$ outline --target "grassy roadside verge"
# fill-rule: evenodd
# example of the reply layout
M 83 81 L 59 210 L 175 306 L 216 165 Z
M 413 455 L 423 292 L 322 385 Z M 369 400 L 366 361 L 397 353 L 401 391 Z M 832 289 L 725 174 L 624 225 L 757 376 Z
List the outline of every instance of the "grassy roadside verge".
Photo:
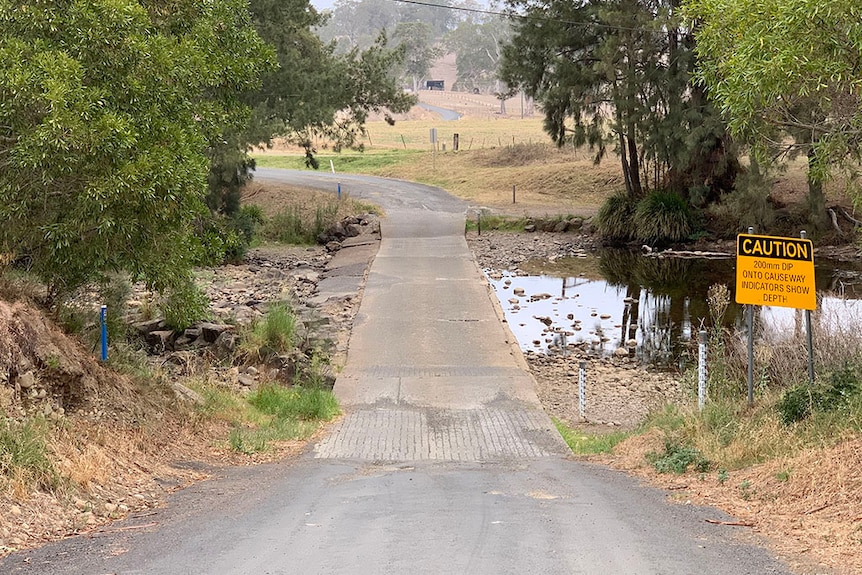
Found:
M 815 384 L 808 383 L 803 341 L 795 340 L 762 344 L 755 348 L 758 368 L 755 384 L 755 403 L 749 408 L 745 399 L 745 367 L 744 344 L 734 333 L 713 329 L 710 338 L 709 402 L 699 411 L 693 390 L 696 374 L 687 371 L 682 376 L 690 391 L 690 403 L 665 406 L 655 411 L 640 425 L 626 434 L 590 433 L 591 428 L 557 426 L 574 452 L 644 478 L 667 491 L 670 500 L 718 507 L 733 516 L 736 526 L 770 536 L 770 545 L 801 572 L 862 573 L 862 398 L 862 341 L 857 333 L 815 330 L 815 347 L 818 351 Z
M 476 204 L 505 207 L 516 212 L 520 207 L 530 207 L 533 211 L 545 209 L 550 213 L 572 213 L 593 212 L 622 185 L 617 164 L 607 161 L 597 167 L 583 150 L 559 149 L 551 143 L 516 143 L 493 148 L 440 152 L 410 150 L 320 155 L 321 170 L 329 170 L 329 159 L 333 160 L 335 170 L 409 180 L 440 187 L 459 197 Z M 272 152 L 255 156 L 258 167 L 305 169 L 303 157 L 296 155 L 280 155 Z M 512 203 L 513 185 L 516 193 L 516 203 Z

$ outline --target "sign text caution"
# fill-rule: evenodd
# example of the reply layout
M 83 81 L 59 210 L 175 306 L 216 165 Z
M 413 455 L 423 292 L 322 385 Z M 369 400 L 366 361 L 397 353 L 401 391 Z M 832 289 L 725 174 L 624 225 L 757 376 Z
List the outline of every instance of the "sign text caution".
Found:
M 813 310 L 816 309 L 816 292 L 815 287 L 813 245 L 810 240 L 804 239 L 739 234 L 737 238 L 736 283 L 736 302 L 742 304 L 776 306 Z

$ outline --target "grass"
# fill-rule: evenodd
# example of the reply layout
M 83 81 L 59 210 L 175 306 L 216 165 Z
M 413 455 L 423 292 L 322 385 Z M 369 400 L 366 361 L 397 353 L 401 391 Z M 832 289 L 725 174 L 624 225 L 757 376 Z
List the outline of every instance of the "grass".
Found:
M 561 421 L 554 417 L 553 421 L 558 431 L 573 453 L 581 455 L 599 454 L 612 452 L 614 447 L 630 435 L 628 432 L 614 432 L 603 434 L 585 434 L 569 427 Z
M 47 449 L 47 425 L 42 420 L 28 420 L 18 423 L 7 419 L 0 419 L 0 480 L 5 480 L 15 491 L 27 493 L 32 486 L 51 492 L 59 486 L 60 477 L 50 460 Z
M 255 360 L 264 360 L 279 354 L 290 351 L 296 343 L 297 319 L 287 303 L 274 303 L 263 318 L 255 321 L 245 333 L 240 344 L 240 351 L 243 356 Z
M 207 418 L 228 423 L 232 428 L 228 440 L 231 449 L 237 452 L 249 454 L 267 451 L 277 442 L 306 439 L 317 430 L 321 423 L 332 419 L 341 412 L 333 394 L 325 389 L 302 387 L 286 387 L 271 383 L 260 387 L 244 399 L 225 388 L 209 385 L 198 386 L 198 390 L 206 400 L 200 410 Z
M 351 198 L 346 191 L 339 200 L 334 194 L 276 183 L 252 183 L 244 191 L 243 203 L 248 207 L 252 206 L 261 212 L 263 223 L 259 228 L 257 239 L 262 241 L 295 245 L 308 245 L 315 244 L 320 233 L 346 217 L 358 214 L 381 214 L 380 209 L 375 205 Z
M 541 118 L 481 120 L 465 118 L 457 122 L 442 123 L 437 121 L 402 121 L 391 127 L 384 122 L 368 123 L 369 139 L 365 140 L 366 151 L 361 154 L 352 151 L 331 156 L 320 146 L 321 170 L 329 170 L 329 159 L 333 159 L 336 171 L 359 173 L 410 180 L 440 187 L 471 202 L 501 206 L 516 210 L 521 206 L 545 206 L 549 209 L 575 213 L 594 212 L 607 196 L 622 185 L 618 166 L 612 159 L 595 166 L 588 152 L 569 148 L 557 148 L 543 131 Z M 304 168 L 304 160 L 297 149 L 283 148 L 254 155 L 258 165 L 264 167 Z M 429 141 L 431 127 L 437 127 L 439 148 L 435 153 Z M 451 145 L 455 132 L 460 135 L 460 151 L 452 152 Z M 516 188 L 516 204 L 512 205 L 512 186 Z M 448 143 L 446 152 L 441 149 L 444 142 Z
M 416 151 L 388 151 L 359 153 L 350 151 L 337 154 L 320 154 L 316 156 L 320 164 L 319 171 L 328 172 L 333 166 L 337 173 L 369 173 L 389 167 L 404 163 L 408 163 L 423 152 Z M 304 156 L 267 154 L 256 157 L 256 163 L 258 167 L 267 168 L 276 168 L 300 170 L 311 169 L 306 165 Z

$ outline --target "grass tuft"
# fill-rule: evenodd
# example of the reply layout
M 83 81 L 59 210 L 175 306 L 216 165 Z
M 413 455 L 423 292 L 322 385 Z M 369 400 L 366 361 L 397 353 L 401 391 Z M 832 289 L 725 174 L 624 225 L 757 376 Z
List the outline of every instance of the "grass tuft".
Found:
M 33 420 L 27 420 L 23 422 L 16 422 L 6 419 L 0 419 L 0 478 L 10 482 L 17 482 L 25 487 L 30 486 L 48 491 L 54 491 L 59 485 L 60 477 L 49 459 L 47 451 L 47 431 L 44 422 Z
M 573 453 L 581 455 L 586 455 L 607 453 L 611 453 L 615 446 L 631 435 L 629 433 L 621 431 L 604 434 L 584 434 L 576 430 L 569 427 L 564 423 L 554 417 L 553 421 L 558 431 Z
M 213 420 L 227 422 L 232 428 L 228 440 L 231 449 L 241 453 L 250 454 L 268 451 L 275 442 L 306 439 L 315 432 L 322 422 L 329 421 L 340 413 L 337 401 L 332 393 L 321 388 L 287 387 L 272 383 L 263 385 L 244 399 L 225 388 L 209 385 L 198 386 L 197 390 L 206 400 L 200 409 L 202 414 Z
M 291 350 L 296 343 L 297 331 L 297 318 L 286 303 L 279 303 L 271 306 L 265 316 L 252 324 L 240 343 L 240 350 L 244 356 L 257 360 L 262 360 Z
M 676 193 L 659 190 L 651 193 L 638 202 L 633 216 L 634 234 L 639 241 L 651 244 L 660 244 L 685 240 L 690 236 L 693 230 L 691 215 L 687 201 L 683 197 Z
M 599 232 L 606 240 L 614 242 L 625 242 L 630 240 L 634 237 L 633 220 L 637 202 L 624 193 L 618 193 L 609 197 L 601 206 L 596 217 L 597 228 Z

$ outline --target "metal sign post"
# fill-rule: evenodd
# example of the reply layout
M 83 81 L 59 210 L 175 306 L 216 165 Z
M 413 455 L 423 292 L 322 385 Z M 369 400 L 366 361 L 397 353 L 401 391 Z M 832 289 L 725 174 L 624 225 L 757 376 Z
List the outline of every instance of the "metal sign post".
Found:
M 811 320 L 811 309 L 805 309 L 804 311 L 808 356 L 808 364 L 809 380 L 812 385 L 815 379 L 813 346 L 813 338 Z M 805 229 L 800 232 L 800 238 L 805 239 L 807 235 Z

